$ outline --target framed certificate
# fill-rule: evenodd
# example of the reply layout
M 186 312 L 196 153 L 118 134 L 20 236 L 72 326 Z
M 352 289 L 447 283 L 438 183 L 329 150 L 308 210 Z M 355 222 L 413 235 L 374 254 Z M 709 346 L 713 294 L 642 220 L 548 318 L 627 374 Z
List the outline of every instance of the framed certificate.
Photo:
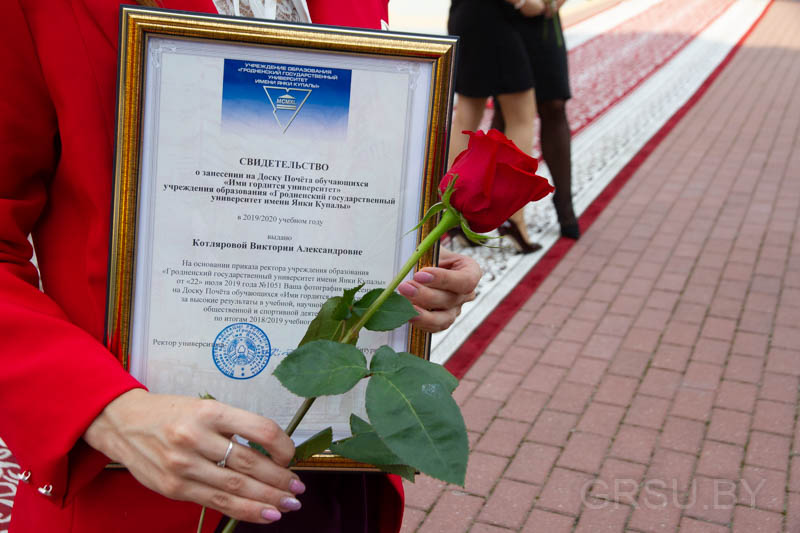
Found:
M 127 369 L 153 392 L 192 395 L 209 393 L 221 401 L 264 415 L 285 427 L 303 400 L 285 390 L 271 372 L 298 343 L 324 300 L 363 283 L 364 291 L 386 285 L 431 226 L 409 233 L 436 198 L 436 182 L 445 169 L 456 39 L 245 19 L 133 7 L 122 8 L 115 180 L 106 342 Z M 362 387 L 346 395 L 318 398 L 294 435 L 297 442 L 331 425 L 336 439 L 349 435 L 349 414 L 364 416 Z M 428 336 L 409 327 L 388 333 L 363 332 L 358 345 L 368 352 L 384 344 L 427 358 Z M 305 466 L 348 467 L 343 458 L 317 457 Z M 433 264 L 435 254 L 428 254 L 418 266 Z

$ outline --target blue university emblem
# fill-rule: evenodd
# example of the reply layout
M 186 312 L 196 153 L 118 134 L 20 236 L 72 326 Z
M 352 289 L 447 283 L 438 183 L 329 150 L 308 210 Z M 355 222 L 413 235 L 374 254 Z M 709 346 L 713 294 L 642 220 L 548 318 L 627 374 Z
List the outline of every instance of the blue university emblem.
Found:
M 265 92 L 272 106 L 273 111 L 273 115 L 284 133 L 297 115 L 310 95 L 312 91 L 311 89 L 303 89 L 263 86 Z

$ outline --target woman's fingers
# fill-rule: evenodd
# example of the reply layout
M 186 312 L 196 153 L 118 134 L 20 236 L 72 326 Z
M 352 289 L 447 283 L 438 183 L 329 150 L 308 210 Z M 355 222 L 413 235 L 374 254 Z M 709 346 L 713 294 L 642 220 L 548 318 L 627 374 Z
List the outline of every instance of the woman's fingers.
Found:
M 239 495 L 262 501 L 268 501 L 277 507 L 281 498 L 303 493 L 305 488 L 295 473 L 274 463 L 271 459 L 252 449 L 233 440 L 226 441 L 220 435 L 200 447 L 199 451 L 208 462 L 203 468 L 192 472 L 191 477 L 199 481 L 204 481 L 210 485 L 222 488 Z M 229 443 L 234 443 L 223 468 L 217 463 L 222 459 Z M 267 495 L 274 498 L 271 500 L 261 499 Z M 200 471 L 209 478 L 198 477 Z M 246 478 L 250 478 L 253 482 L 245 482 Z M 284 510 L 295 510 L 288 508 Z
M 242 521 L 265 524 L 274 522 L 281 519 L 282 513 L 274 506 L 266 504 L 260 501 L 238 496 L 230 492 L 202 483 L 196 482 L 187 485 L 182 492 L 181 497 L 175 499 L 188 500 L 216 510 L 231 518 Z
M 464 295 L 471 293 L 476 287 L 481 275 L 480 269 L 474 260 L 466 261 L 466 256 L 464 261 L 456 261 L 446 267 L 428 267 L 416 273 L 413 279 L 417 282 L 423 284 L 428 287 L 443 290 L 457 294 Z
M 413 282 L 406 282 L 398 287 L 398 292 L 402 295 L 407 297 L 411 303 L 418 307 L 429 311 L 448 310 L 455 308 L 459 308 L 465 302 L 471 300 L 474 296 L 471 294 L 461 294 L 420 284 L 421 283 Z
M 414 326 L 426 332 L 435 333 L 448 328 L 460 313 L 461 305 L 468 296 L 456 294 L 438 289 L 432 289 L 415 282 L 405 282 L 398 287 L 398 292 L 407 298 L 413 304 L 418 315 L 409 320 Z
M 475 299 L 476 295 L 474 291 L 480 279 L 481 271 L 477 263 L 469 257 L 453 253 L 443 248 L 440 251 L 440 266 L 426 268 L 416 273 L 412 281 L 406 281 L 398 286 L 398 292 L 407 298 L 417 309 L 419 316 L 412 319 L 413 324 L 424 331 L 437 332 L 449 327 L 460 313 L 462 304 Z
M 433 311 L 440 310 L 447 310 L 458 308 L 464 303 L 475 299 L 474 289 L 477 284 L 477 276 L 473 281 L 471 275 L 440 268 L 431 268 L 416 273 L 412 281 L 403 282 L 398 288 L 398 292 L 409 299 L 413 304 L 424 309 Z
M 259 523 L 268 523 L 280 519 L 281 512 L 297 510 L 301 505 L 295 497 L 306 489 L 296 475 L 286 468 L 294 453 L 294 446 L 290 438 L 271 420 L 210 400 L 154 394 L 137 389 L 123 394 L 109 404 L 87 429 L 84 438 L 91 446 L 125 465 L 139 482 L 169 498 L 190 501 L 216 509 L 234 518 Z M 263 445 L 273 457 L 267 457 L 246 446 L 235 443 L 227 454 L 232 434 L 237 434 Z M 224 467 L 217 465 L 227 455 Z
M 430 311 L 414 306 L 419 315 L 413 318 L 411 322 L 418 328 L 431 333 L 441 332 L 451 326 L 460 313 L 460 308 L 453 308 L 445 310 L 434 311 Z
M 255 414 L 211 400 L 202 400 L 198 415 L 209 424 L 212 429 L 223 435 L 230 435 L 237 434 L 249 441 L 255 442 L 263 446 L 270 454 L 273 461 L 280 466 L 288 466 L 294 456 L 295 448 L 291 438 L 273 421 Z
M 472 293 L 477 286 L 482 275 L 481 269 L 477 262 L 472 258 L 468 256 L 455 253 L 446 248 L 441 247 L 439 257 L 439 265 L 437 269 L 429 268 L 424 269 L 420 272 L 430 272 L 434 274 L 434 281 L 443 285 L 435 285 L 439 288 L 443 288 L 461 294 L 465 294 Z
M 237 464 L 241 465 L 241 460 L 238 456 L 245 448 L 240 445 L 235 445 L 230 462 L 223 468 L 209 461 L 203 461 L 199 466 L 186 474 L 188 478 L 222 492 L 256 502 L 266 504 L 284 512 L 299 510 L 302 504 L 288 488 L 293 475 L 279 472 L 283 470 L 272 463 L 273 469 L 269 468 L 270 460 L 262 456 L 257 463 L 268 468 L 258 468 L 257 476 L 242 472 L 236 469 Z
M 541 0 L 527 0 L 524 5 L 520 9 L 520 11 L 524 16 L 529 17 L 537 16 L 541 14 L 545 11 L 545 3 Z

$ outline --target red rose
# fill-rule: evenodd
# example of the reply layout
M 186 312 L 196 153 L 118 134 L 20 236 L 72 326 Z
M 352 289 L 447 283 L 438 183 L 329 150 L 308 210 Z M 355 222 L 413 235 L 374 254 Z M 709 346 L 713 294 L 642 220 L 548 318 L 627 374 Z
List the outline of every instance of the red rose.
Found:
M 513 214 L 529 202 L 539 200 L 555 190 L 546 179 L 535 174 L 539 162 L 517 148 L 515 144 L 499 131 L 492 129 L 488 133 L 463 131 L 470 136 L 467 149 L 458 155 L 438 187 L 443 194 L 450 181 L 458 175 L 449 203 L 467 219 L 472 230 L 479 233 L 484 233 L 497 228 Z

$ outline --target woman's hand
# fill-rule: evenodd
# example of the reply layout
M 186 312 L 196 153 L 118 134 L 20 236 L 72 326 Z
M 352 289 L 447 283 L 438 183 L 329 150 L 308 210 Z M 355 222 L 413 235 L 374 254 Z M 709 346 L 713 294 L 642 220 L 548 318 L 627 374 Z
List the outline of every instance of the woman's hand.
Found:
M 524 17 L 532 17 L 540 15 L 546 10 L 545 2 L 550 0 L 505 0 L 514 6 Z
M 563 4 L 564 4 L 565 0 L 545 0 L 545 7 L 544 14 L 546 18 L 552 18 L 558 11 Z
M 150 393 L 142 389 L 133 389 L 111 401 L 87 429 L 83 437 L 89 445 L 127 467 L 134 477 L 145 486 L 171 499 L 191 501 L 217 510 L 234 519 L 257 523 L 271 523 L 281 518 L 281 512 L 299 510 L 300 502 L 294 497 L 306 490 L 296 475 L 286 468 L 294 454 L 294 443 L 272 420 L 212 400 Z M 269 458 L 244 445 L 234 443 L 223 468 L 217 464 L 225 457 L 231 437 L 235 434 L 260 444 L 271 454 Z
M 435 332 L 441 331 L 449 327 L 460 313 L 462 304 L 475 299 L 475 289 L 481 277 L 481 270 L 477 263 L 470 257 L 454 253 L 441 247 L 439 266 L 424 268 L 415 274 L 412 281 L 403 282 L 398 287 L 398 292 L 409 299 L 419 314 L 409 322 L 424 331 Z

